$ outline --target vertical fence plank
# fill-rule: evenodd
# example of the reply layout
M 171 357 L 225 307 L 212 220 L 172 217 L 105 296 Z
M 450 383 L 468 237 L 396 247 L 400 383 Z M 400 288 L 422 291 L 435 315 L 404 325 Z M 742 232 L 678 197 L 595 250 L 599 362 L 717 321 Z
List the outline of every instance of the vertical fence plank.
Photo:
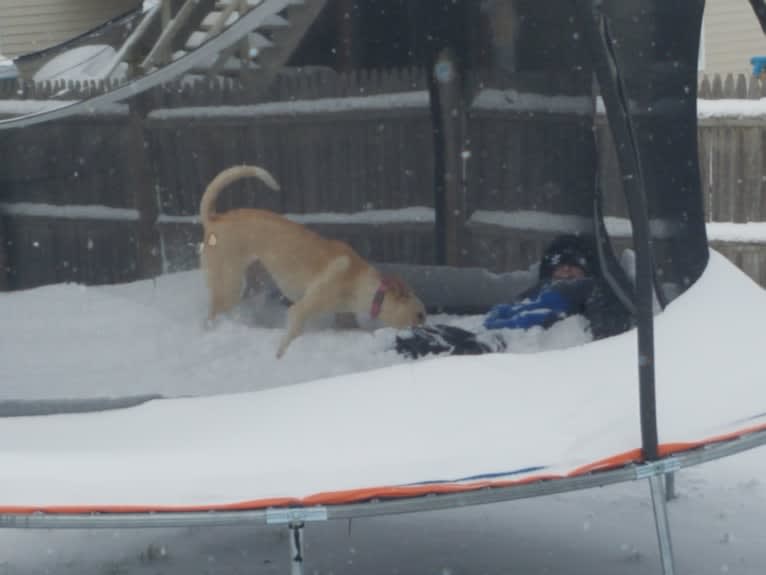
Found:
M 136 207 L 139 213 L 138 258 L 138 269 L 139 277 L 147 278 L 157 276 L 162 270 L 162 266 L 158 230 L 156 225 L 158 216 L 158 204 L 150 171 L 147 158 L 149 138 L 145 127 L 147 110 L 141 97 L 137 97 L 131 103 L 131 109 L 129 123 L 129 129 L 131 145 L 126 152 L 130 176 L 136 199 Z
M 761 194 L 764 184 L 764 176 L 763 153 L 760 147 L 763 129 L 754 127 L 743 127 L 742 132 L 742 152 L 743 156 L 741 178 L 742 182 L 741 189 L 741 212 L 739 221 L 758 221 L 762 209 L 761 200 Z
M 710 221 L 713 215 L 712 208 L 713 188 L 712 184 L 713 172 L 712 168 L 713 138 L 711 138 L 711 130 L 708 128 L 703 128 L 699 130 L 698 139 L 701 191 L 702 190 L 704 210 L 706 221 Z
M 737 180 L 736 159 L 737 155 L 735 150 L 738 145 L 737 132 L 731 127 L 721 127 L 717 132 L 717 144 L 716 144 L 713 164 L 718 183 L 715 190 L 716 198 L 713 204 L 713 212 L 712 216 L 714 221 L 733 221 L 734 213 L 734 207 L 738 190 Z
M 743 222 L 747 221 L 746 202 L 745 196 L 748 191 L 745 185 L 746 181 L 746 156 L 748 152 L 745 147 L 745 135 L 747 129 L 731 129 L 733 146 L 729 151 L 732 155 L 729 167 L 731 171 L 730 178 L 730 183 L 731 195 L 729 199 L 731 221 L 736 222 Z
M 759 207 L 758 211 L 753 213 L 753 219 L 759 221 L 766 221 L 766 129 L 759 130 L 759 135 L 760 139 L 759 143 L 760 165 L 761 167 L 758 176 L 760 180 L 757 188 L 752 191 L 758 195 L 758 199 L 754 201 L 758 203 Z
M 0 216 L 0 292 L 4 291 L 8 291 L 11 287 L 10 279 L 9 275 L 11 263 L 9 256 L 9 250 L 11 239 L 7 229 L 6 217 Z

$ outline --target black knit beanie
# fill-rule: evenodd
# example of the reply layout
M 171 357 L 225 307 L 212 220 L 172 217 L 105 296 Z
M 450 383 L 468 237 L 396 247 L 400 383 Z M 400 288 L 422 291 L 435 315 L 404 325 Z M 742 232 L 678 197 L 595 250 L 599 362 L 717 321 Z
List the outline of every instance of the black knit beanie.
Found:
M 545 250 L 539 268 L 539 277 L 541 281 L 549 280 L 552 276 L 555 268 L 561 265 L 577 266 L 583 270 L 586 276 L 594 274 L 593 252 L 590 243 L 582 237 L 568 234 L 557 237 Z

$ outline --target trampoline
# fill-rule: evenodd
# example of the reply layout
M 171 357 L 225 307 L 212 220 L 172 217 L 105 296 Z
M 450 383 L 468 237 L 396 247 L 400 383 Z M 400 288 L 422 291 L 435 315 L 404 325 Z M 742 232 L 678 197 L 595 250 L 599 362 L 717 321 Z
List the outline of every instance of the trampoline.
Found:
M 218 395 L 186 394 L 151 380 L 152 369 L 178 370 L 176 365 L 149 363 L 137 388 L 103 394 L 90 389 L 66 397 L 6 396 L 0 404 L 0 528 L 130 528 L 249 523 L 287 526 L 293 573 L 303 573 L 303 532 L 312 522 L 459 507 L 553 494 L 628 481 L 649 480 L 663 572 L 675 573 L 666 501 L 674 471 L 766 444 L 766 393 L 759 368 L 747 359 L 761 354 L 759 318 L 766 316 L 764 290 L 707 245 L 697 151 L 696 96 L 697 50 L 704 3 L 573 0 L 557 17 L 568 24 L 566 39 L 537 33 L 555 20 L 536 2 L 516 2 L 519 18 L 517 51 L 502 43 L 494 45 L 496 66 L 511 77 L 507 95 L 523 88 L 532 95 L 533 109 L 552 107 L 560 82 L 546 83 L 549 94 L 528 91 L 542 72 L 570 80 L 564 102 L 589 102 L 563 132 L 581 145 L 585 159 L 561 177 L 561 187 L 534 186 L 499 202 L 502 207 L 565 216 L 553 220 L 563 233 L 572 222 L 596 243 L 600 270 L 631 323 L 608 337 L 562 345 L 552 338 L 539 353 L 502 353 L 405 361 L 386 354 L 392 333 L 384 331 L 367 340 L 335 334 L 329 348 L 341 368 L 248 390 L 254 369 L 266 381 L 279 362 L 249 362 L 243 347 L 224 364 L 189 363 L 189 377 L 210 382 L 226 377 L 229 390 Z M 480 156 L 480 143 L 470 155 L 452 148 L 449 93 L 439 84 L 445 77 L 443 53 L 426 51 L 426 62 L 437 71 L 428 85 L 430 117 L 435 126 L 433 209 L 434 263 L 387 261 L 414 285 L 433 312 L 456 320 L 458 312 L 480 309 L 500 291 L 518 291 L 533 269 L 503 276 L 453 262 L 455 233 L 450 201 L 450 161 Z M 180 272 L 121 286 L 50 286 L 3 295 L 0 310 L 7 317 L 40 307 L 51 296 L 66 302 L 63 310 L 50 310 L 52 320 L 65 324 L 82 312 L 104 316 L 119 312 L 118 322 L 86 325 L 72 336 L 66 359 L 73 367 L 85 361 L 75 350 L 97 348 L 99 341 L 127 339 L 147 322 L 188 331 L 189 313 L 199 302 L 197 272 Z M 289 3 L 263 2 L 213 39 L 173 63 L 109 93 L 48 112 L 0 121 L 0 129 L 15 133 L 126 99 L 193 69 L 194 64 L 222 51 Z M 619 193 L 628 231 L 622 234 L 605 226 L 605 213 L 615 200 L 596 177 L 597 142 L 592 134 L 598 110 L 592 79 L 596 79 L 619 169 Z M 40 337 L 49 350 L 64 333 L 33 323 L 25 338 Z M 295 343 L 298 360 L 308 362 L 320 335 L 311 334 Z M 150 288 L 173 302 L 172 310 L 139 295 Z M 221 336 L 223 346 L 240 339 L 246 331 L 235 326 Z M 466 191 L 484 182 L 479 158 L 479 175 L 463 180 Z M 105 363 L 102 372 L 83 373 L 94 381 L 119 366 Z M 126 354 L 122 370 L 149 357 Z M 465 201 L 477 211 L 494 198 Z M 377 356 L 360 364 L 357 357 L 372 350 Z M 29 368 L 20 379 L 46 376 Z M 173 354 L 187 343 L 182 341 L 163 350 Z M 635 267 L 625 265 L 624 256 L 635 254 Z M 76 370 L 62 380 L 73 387 Z

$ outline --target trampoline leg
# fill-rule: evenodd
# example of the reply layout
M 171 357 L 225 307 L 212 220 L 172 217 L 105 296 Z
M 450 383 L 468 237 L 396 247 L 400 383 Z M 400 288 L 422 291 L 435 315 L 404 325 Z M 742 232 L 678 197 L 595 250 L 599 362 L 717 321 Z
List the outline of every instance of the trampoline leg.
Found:
M 669 520 L 668 519 L 664 485 L 664 476 L 660 474 L 651 476 L 649 480 L 657 533 L 660 552 L 660 558 L 662 566 L 662 571 L 664 575 L 675 575 Z
M 303 534 L 304 522 L 291 522 L 289 525 L 290 533 L 289 537 L 290 545 L 291 575 L 303 575 Z
M 665 475 L 665 494 L 666 502 L 676 498 L 675 483 L 675 474 L 676 473 L 672 472 Z

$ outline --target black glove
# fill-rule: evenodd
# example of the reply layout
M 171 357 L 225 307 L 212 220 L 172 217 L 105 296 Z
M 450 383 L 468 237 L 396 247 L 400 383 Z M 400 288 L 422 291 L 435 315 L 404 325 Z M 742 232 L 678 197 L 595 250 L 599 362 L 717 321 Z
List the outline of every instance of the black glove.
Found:
M 497 334 L 490 334 L 490 342 L 480 341 L 475 333 L 457 327 L 445 325 L 435 325 L 433 326 L 421 326 L 412 328 L 405 333 L 396 337 L 395 348 L 400 355 L 413 359 L 432 354 L 459 355 L 476 355 L 505 350 L 506 346 L 505 341 Z

